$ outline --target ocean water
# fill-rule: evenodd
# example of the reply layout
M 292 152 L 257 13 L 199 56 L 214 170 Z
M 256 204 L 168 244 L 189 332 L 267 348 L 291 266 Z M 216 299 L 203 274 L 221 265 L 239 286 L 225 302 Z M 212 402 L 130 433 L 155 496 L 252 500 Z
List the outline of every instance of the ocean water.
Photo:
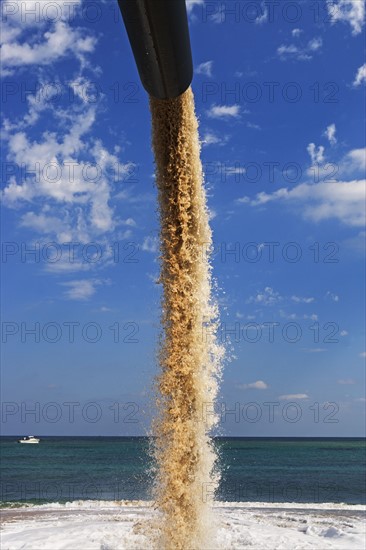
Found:
M 44 437 L 39 445 L 19 445 L 16 437 L 0 437 L 1 477 L 1 507 L 29 504 L 64 503 L 79 500 L 92 501 L 139 500 L 149 500 L 151 496 L 152 471 L 154 466 L 149 456 L 149 439 L 142 437 Z M 330 503 L 365 504 L 365 438 L 217 438 L 215 442 L 219 457 L 219 464 L 222 474 L 221 480 L 215 499 L 222 502 L 306 503 Z M 203 498 L 212 498 L 212 487 L 202 487 Z

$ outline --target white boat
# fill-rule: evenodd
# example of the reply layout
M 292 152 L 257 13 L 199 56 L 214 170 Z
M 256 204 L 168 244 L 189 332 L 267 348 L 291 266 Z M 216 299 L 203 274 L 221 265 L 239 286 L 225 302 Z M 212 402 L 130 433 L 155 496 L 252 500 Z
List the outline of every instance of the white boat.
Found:
M 33 436 L 27 436 L 22 439 L 18 440 L 18 443 L 21 443 L 26 444 L 24 443 L 31 444 L 38 444 L 40 441 L 40 439 Z

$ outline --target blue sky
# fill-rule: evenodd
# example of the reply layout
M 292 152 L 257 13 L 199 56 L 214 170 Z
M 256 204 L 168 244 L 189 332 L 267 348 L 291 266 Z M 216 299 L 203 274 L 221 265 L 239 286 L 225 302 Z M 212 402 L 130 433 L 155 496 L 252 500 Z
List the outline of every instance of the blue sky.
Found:
M 193 83 L 214 238 L 213 271 L 217 282 L 222 322 L 218 337 L 227 343 L 228 354 L 219 400 L 223 412 L 218 430 L 222 435 L 289 435 L 339 436 L 364 434 L 364 232 L 365 139 L 363 126 L 366 72 L 364 61 L 364 3 L 360 0 L 305 2 L 213 2 L 194 0 L 187 2 L 195 71 Z M 146 433 L 152 411 L 150 387 L 155 374 L 159 333 L 158 234 L 148 100 L 139 79 L 116 2 L 2 2 L 2 100 L 4 115 L 2 130 L 2 382 L 3 418 L 2 433 L 121 435 Z

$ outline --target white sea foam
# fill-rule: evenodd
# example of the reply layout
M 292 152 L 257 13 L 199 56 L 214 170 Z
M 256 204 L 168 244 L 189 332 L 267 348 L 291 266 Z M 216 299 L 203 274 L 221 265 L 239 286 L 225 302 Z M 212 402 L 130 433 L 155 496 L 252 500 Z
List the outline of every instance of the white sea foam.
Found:
M 218 503 L 214 505 L 216 532 L 215 546 L 210 549 L 237 550 L 243 549 L 268 550 L 280 549 L 284 550 L 319 549 L 362 550 L 366 545 L 365 529 L 361 516 L 364 506 L 329 503 L 316 504 L 240 502 L 234 503 Z M 55 503 L 18 509 L 4 510 L 1 544 L 2 550 L 123 550 L 144 549 L 149 550 L 151 546 L 147 537 L 148 529 L 141 530 L 142 521 L 145 526 L 156 513 L 151 502 L 139 501 L 77 501 L 64 504 Z

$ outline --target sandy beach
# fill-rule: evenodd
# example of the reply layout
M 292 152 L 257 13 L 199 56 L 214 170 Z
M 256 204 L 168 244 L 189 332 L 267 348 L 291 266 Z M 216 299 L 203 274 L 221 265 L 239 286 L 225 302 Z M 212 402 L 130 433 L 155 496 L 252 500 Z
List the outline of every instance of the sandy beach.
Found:
M 151 548 L 151 543 L 141 529 L 141 520 L 151 520 L 156 514 L 151 503 L 144 501 L 77 501 L 64 504 L 53 503 L 47 505 L 2 509 L 2 520 L 1 546 L 3 550 L 33 549 L 38 550 L 138 550 Z M 216 527 L 215 539 L 218 545 L 211 549 L 237 550 L 247 548 L 254 548 L 262 550 L 325 549 L 360 550 L 364 548 L 366 540 L 364 521 L 365 507 L 340 504 L 304 504 L 224 503 L 215 503 Z

